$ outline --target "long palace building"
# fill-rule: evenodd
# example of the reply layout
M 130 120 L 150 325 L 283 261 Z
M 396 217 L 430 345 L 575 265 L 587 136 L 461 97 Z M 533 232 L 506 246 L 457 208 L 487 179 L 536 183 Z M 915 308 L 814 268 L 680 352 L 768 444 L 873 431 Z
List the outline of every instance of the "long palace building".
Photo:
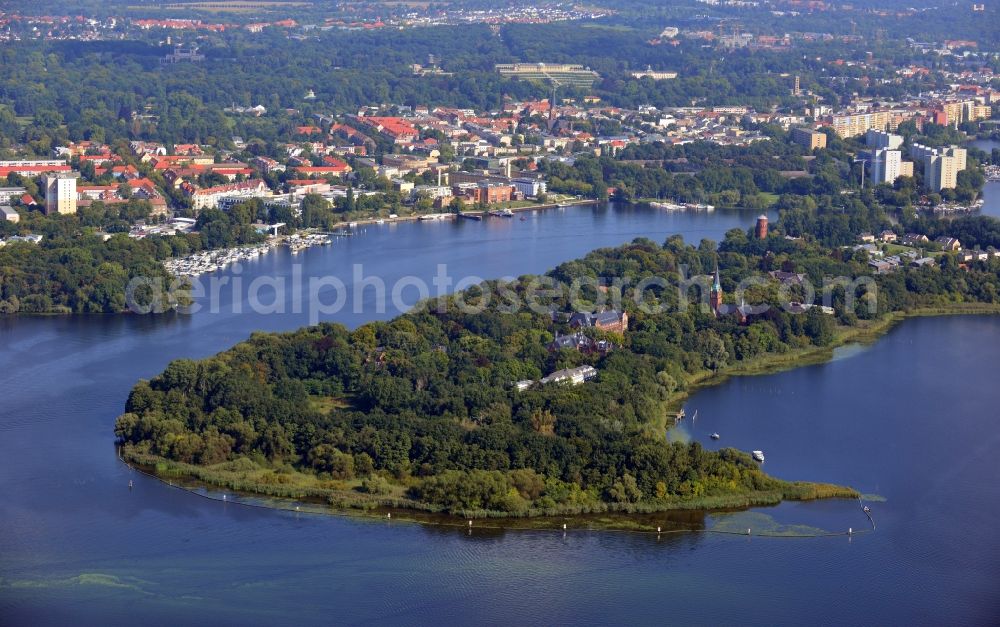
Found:
M 560 85 L 590 88 L 600 76 L 594 71 L 577 64 L 520 63 L 512 64 L 499 64 L 494 67 L 502 77 L 545 82 L 550 81 Z

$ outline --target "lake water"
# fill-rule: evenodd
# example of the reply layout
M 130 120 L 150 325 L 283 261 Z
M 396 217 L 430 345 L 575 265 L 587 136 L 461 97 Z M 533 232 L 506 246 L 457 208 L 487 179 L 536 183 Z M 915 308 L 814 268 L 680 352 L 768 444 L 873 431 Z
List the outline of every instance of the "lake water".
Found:
M 112 426 L 135 379 L 155 375 L 173 358 L 208 356 L 245 338 L 254 330 L 287 330 L 304 324 L 307 314 L 237 314 L 224 299 L 220 313 L 164 317 L 0 318 L 0 370 L 5 389 L 0 420 L 0 624 L 409 624 L 435 622 L 475 624 L 645 624 L 958 623 L 989 624 L 1000 618 L 1000 542 L 993 529 L 1000 513 L 1000 434 L 994 419 L 1000 396 L 992 368 L 1000 343 L 1000 320 L 988 316 L 909 320 L 872 347 L 842 349 L 831 363 L 763 377 L 734 379 L 694 396 L 687 405 L 700 416 L 679 433 L 706 443 L 766 451 L 766 470 L 782 478 L 842 482 L 870 494 L 878 532 L 845 537 L 778 539 L 693 532 L 667 535 L 577 531 L 527 532 L 468 530 L 267 510 L 210 500 L 135 474 L 114 457 Z M 408 274 L 429 279 L 441 262 L 461 273 L 492 277 L 537 272 L 596 248 L 646 236 L 660 242 L 672 233 L 719 239 L 727 228 L 751 226 L 753 213 L 673 214 L 627 208 L 576 208 L 531 214 L 526 219 L 368 227 L 363 234 L 297 255 L 306 275 L 334 273 L 350 286 L 353 262 L 388 281 Z M 855 501 L 821 501 L 706 517 L 705 527 L 765 530 L 792 525 L 838 532 L 871 528 Z M 243 277 L 290 274 L 291 255 L 279 251 L 243 266 Z M 334 316 L 349 326 L 396 314 L 365 311 Z

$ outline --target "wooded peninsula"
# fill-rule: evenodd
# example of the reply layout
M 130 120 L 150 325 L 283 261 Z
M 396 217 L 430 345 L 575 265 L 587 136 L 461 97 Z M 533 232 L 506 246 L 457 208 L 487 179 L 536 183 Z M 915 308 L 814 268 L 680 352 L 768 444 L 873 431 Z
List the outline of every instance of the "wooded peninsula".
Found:
M 185 477 L 234 490 L 278 497 L 327 501 L 334 509 L 406 508 L 465 515 L 503 517 L 598 512 L 636 512 L 749 506 L 795 499 L 855 496 L 853 489 L 831 485 L 783 481 L 766 475 L 746 451 L 707 451 L 698 443 L 670 442 L 666 436 L 679 402 L 693 385 L 722 374 L 754 372 L 775 363 L 794 364 L 908 312 L 923 310 L 938 313 L 996 307 L 1000 257 L 961 263 L 957 254 L 941 252 L 930 263 L 906 265 L 889 274 L 874 273 L 865 248 L 836 247 L 817 239 L 786 237 L 787 229 L 805 224 L 811 217 L 791 209 L 763 239 L 734 228 L 718 246 L 708 240 L 695 247 L 674 236 L 661 245 L 645 238 L 560 265 L 545 276 L 552 285 L 566 287 L 576 281 L 597 312 L 612 277 L 624 278 L 633 286 L 654 275 L 667 281 L 641 292 L 621 289 L 621 310 L 581 316 L 564 289 L 543 306 L 507 310 L 510 299 L 523 298 L 540 277 L 488 282 L 444 299 L 427 301 L 393 321 L 368 323 L 354 330 L 328 323 L 283 334 L 261 333 L 223 353 L 201 361 L 175 360 L 160 375 L 136 385 L 115 428 L 123 457 L 167 477 Z M 863 280 L 829 289 L 828 306 L 787 305 L 804 296 L 805 282 L 821 287 L 829 276 Z M 690 287 L 691 307 L 680 307 L 680 270 L 716 282 L 710 301 L 698 301 L 698 287 Z M 967 223 L 967 238 L 989 246 L 993 236 L 979 220 Z M 734 301 L 735 284 L 751 274 L 761 278 Z

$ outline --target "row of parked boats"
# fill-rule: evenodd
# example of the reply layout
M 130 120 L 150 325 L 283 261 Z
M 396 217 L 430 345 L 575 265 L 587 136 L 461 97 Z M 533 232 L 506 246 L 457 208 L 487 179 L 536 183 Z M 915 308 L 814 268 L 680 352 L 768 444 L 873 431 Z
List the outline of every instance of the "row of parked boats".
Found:
M 198 252 L 188 256 L 180 258 L 170 259 L 164 262 L 164 266 L 172 275 L 191 277 L 219 270 L 238 262 L 254 259 L 281 245 L 287 245 L 294 254 L 313 246 L 330 244 L 331 240 L 328 234 L 310 234 L 302 235 L 296 234 L 286 237 L 269 239 L 266 243 L 250 246 L 246 246 Z
M 310 234 L 302 235 L 296 234 L 287 237 L 285 242 L 290 248 L 293 253 L 297 253 L 313 246 L 320 245 L 329 245 L 331 242 L 330 236 L 326 234 Z
M 181 258 L 170 259 L 164 262 L 164 267 L 172 274 L 176 276 L 195 276 L 221 269 L 234 263 L 252 259 L 267 253 L 270 249 L 269 245 L 262 245 L 241 247 L 200 252 Z
M 458 216 L 468 219 L 477 220 L 482 220 L 482 214 L 431 213 L 419 216 L 417 220 L 424 221 L 436 221 L 452 219 Z M 514 212 L 508 208 L 493 210 L 488 211 L 487 215 L 493 217 L 511 218 L 514 217 Z
M 932 212 L 937 214 L 969 213 L 981 210 L 984 205 L 984 199 L 980 199 L 970 204 L 950 203 L 942 203 L 937 205 L 932 208 Z
M 711 212 L 715 210 L 715 205 L 696 203 L 684 203 L 680 204 L 668 202 L 662 202 L 654 201 L 649 203 L 650 207 L 660 209 L 671 211 L 681 211 L 690 210 Z

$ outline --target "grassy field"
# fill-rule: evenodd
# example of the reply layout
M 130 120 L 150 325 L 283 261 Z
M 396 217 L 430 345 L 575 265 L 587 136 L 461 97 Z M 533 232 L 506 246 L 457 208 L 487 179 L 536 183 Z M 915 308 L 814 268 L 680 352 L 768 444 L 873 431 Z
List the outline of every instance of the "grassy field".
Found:
M 766 192 L 760 192 L 759 194 L 765 201 L 766 207 L 770 207 L 776 203 L 779 199 L 779 195 L 774 193 Z

